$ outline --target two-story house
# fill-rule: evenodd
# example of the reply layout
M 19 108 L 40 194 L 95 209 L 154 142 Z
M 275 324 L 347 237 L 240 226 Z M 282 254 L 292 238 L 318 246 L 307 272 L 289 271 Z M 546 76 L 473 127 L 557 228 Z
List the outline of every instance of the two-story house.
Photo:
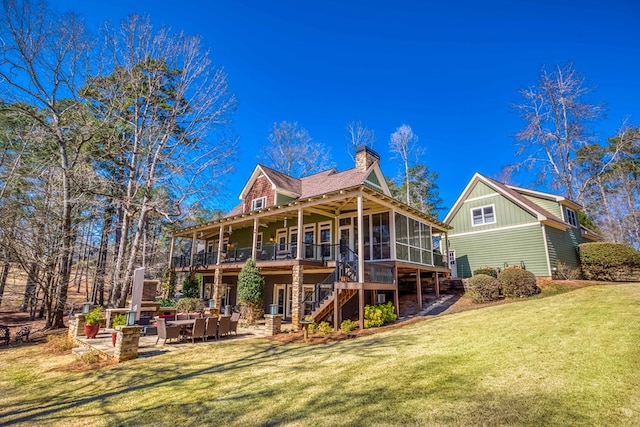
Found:
M 204 283 L 202 298 L 212 298 L 216 307 L 236 304 L 237 276 L 247 259 L 253 258 L 265 280 L 265 312 L 275 305 L 279 313 L 298 327 L 305 315 L 312 315 L 316 321 L 327 319 L 337 328 L 343 317 L 358 315 L 359 323 L 363 327 L 364 305 L 392 300 L 398 312 L 400 285 L 415 293 L 418 304 L 422 304 L 423 282 L 428 282 L 434 292 L 438 293 L 438 277 L 451 273 L 432 236 L 446 235 L 449 229 L 444 223 L 393 198 L 380 168 L 378 154 L 369 148 L 361 147 L 356 151 L 356 167 L 341 172 L 331 169 L 298 179 L 258 164 L 240 194 L 240 204 L 223 218 L 176 231 L 173 236 L 171 260 L 173 273 L 191 271 L 202 274 Z M 190 239 L 192 251 L 188 255 L 174 256 L 173 251 L 175 239 Z
M 553 278 L 560 264 L 576 268 L 579 264 L 578 244 L 599 239 L 597 235 L 581 225 L 578 220 L 578 212 L 582 207 L 576 203 L 561 196 L 510 186 L 476 173 L 465 188 L 443 221 L 455 230 L 449 234 L 449 264 L 453 274 L 459 277 L 470 277 L 476 269 L 486 266 L 500 268 L 510 265 L 520 266 L 534 273 L 538 278 Z

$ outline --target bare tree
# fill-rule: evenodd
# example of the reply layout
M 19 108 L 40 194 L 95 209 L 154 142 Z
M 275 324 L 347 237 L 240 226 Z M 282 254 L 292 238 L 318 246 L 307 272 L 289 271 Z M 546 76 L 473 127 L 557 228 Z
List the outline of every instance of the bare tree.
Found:
M 418 136 L 414 134 L 410 126 L 405 124 L 403 124 L 394 132 L 391 135 L 389 143 L 389 149 L 402 163 L 403 170 L 402 175 L 406 193 L 406 202 L 409 206 L 411 203 L 411 176 L 410 169 L 413 158 L 418 159 L 422 153 L 420 148 L 417 146 Z
M 515 106 L 525 123 L 525 128 L 516 135 L 519 142 L 517 154 L 526 158 L 515 165 L 509 166 L 513 170 L 524 168 L 537 171 L 539 182 L 558 190 L 571 199 L 582 203 L 584 194 L 589 183 L 581 179 L 576 166 L 576 151 L 594 141 L 588 129 L 589 122 L 602 116 L 603 108 L 599 105 L 588 102 L 584 98 L 592 91 L 578 72 L 570 65 L 558 66 L 550 73 L 543 66 L 537 85 L 520 90 L 523 102 Z
M 48 264 L 49 288 L 52 292 L 50 303 L 54 305 L 48 312 L 47 327 L 64 327 L 63 323 L 70 273 L 71 258 L 74 235 L 74 215 L 77 209 L 74 187 L 78 165 L 82 162 L 83 152 L 91 139 L 90 132 L 85 132 L 82 114 L 83 105 L 75 100 L 76 90 L 88 68 L 87 61 L 90 48 L 82 21 L 72 14 L 61 16 L 48 9 L 46 3 L 37 1 L 4 0 L 0 20 L 0 33 L 3 43 L 0 47 L 0 78 L 3 88 L 3 99 L 15 112 L 34 120 L 56 147 L 56 174 L 60 184 L 55 193 L 61 197 L 59 221 L 59 252 L 54 262 Z M 24 108 L 27 103 L 36 108 Z
M 229 92 L 226 74 L 212 63 L 207 52 L 202 50 L 199 38 L 173 33 L 166 28 L 154 29 L 149 20 L 133 15 L 123 22 L 119 29 L 106 28 L 102 68 L 104 74 L 91 78 L 81 93 L 91 104 L 95 115 L 101 118 L 104 127 L 111 130 L 107 143 L 118 150 L 107 150 L 107 162 L 117 166 L 109 169 L 118 178 L 111 181 L 115 203 L 119 212 L 117 224 L 120 233 L 114 259 L 110 305 L 123 306 L 130 291 L 134 268 L 145 263 L 145 242 L 151 218 L 173 218 L 181 215 L 185 200 L 205 197 L 220 188 L 216 181 L 233 167 L 236 139 L 227 135 L 226 128 L 235 105 L 235 97 Z
M 361 121 L 351 121 L 346 127 L 346 131 L 347 133 L 345 137 L 347 141 L 347 150 L 352 159 L 355 160 L 355 153 L 357 148 L 361 146 L 366 146 L 372 148 L 376 140 L 375 131 L 366 127 Z
M 273 124 L 268 137 L 269 144 L 263 150 L 260 159 L 270 167 L 291 176 L 300 177 L 324 170 L 332 167 L 328 150 L 323 144 L 314 142 L 306 129 L 298 126 L 298 122 L 283 122 Z

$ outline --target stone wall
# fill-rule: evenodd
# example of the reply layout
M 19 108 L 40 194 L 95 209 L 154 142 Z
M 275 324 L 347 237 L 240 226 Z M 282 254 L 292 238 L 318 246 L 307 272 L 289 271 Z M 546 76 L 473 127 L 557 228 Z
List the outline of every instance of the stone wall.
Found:
M 265 317 L 265 331 L 266 335 L 271 336 L 279 334 L 281 330 L 282 315 L 275 315 L 267 314 L 263 317 Z
M 114 359 L 118 362 L 120 362 L 137 358 L 140 335 L 142 328 L 141 326 L 119 326 L 116 328 L 117 332 L 117 337 L 114 352 Z

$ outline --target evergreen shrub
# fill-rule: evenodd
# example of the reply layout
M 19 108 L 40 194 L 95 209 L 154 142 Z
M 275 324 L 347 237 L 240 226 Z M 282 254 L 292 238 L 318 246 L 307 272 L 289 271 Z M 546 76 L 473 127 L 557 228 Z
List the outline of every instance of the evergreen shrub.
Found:
M 364 320 L 364 324 L 365 328 L 377 327 L 381 326 L 386 323 L 390 323 L 395 321 L 397 317 L 395 313 L 393 304 L 389 301 L 389 302 L 372 306 L 368 305 L 365 306 Z
M 588 280 L 616 281 L 625 280 L 633 280 L 632 276 L 635 269 L 640 268 L 640 253 L 632 247 L 622 243 L 600 242 L 584 243 L 579 245 L 580 260 L 583 276 Z
M 242 314 L 249 324 L 255 324 L 256 320 L 263 316 L 264 294 L 264 278 L 259 271 L 253 259 L 249 259 L 242 268 L 238 276 L 238 297 L 241 307 Z
M 498 277 L 501 291 L 504 296 L 511 297 L 526 297 L 540 293 L 541 289 L 537 285 L 535 274 L 521 268 L 507 268 L 502 271 Z
M 475 274 L 474 276 L 466 280 L 464 284 L 466 294 L 476 303 L 483 303 L 498 300 L 500 297 L 500 283 L 496 277 L 486 274 Z

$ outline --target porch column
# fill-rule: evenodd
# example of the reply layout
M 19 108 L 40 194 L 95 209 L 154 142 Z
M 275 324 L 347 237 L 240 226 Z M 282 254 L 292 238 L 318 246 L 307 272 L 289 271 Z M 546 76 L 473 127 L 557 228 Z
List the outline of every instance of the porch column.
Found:
M 173 262 L 172 261 L 174 252 L 175 236 L 172 236 L 170 245 L 169 264 L 170 270 L 173 266 Z
M 364 330 L 364 307 L 365 303 L 364 302 L 364 283 L 360 281 L 358 288 L 359 311 L 359 327 L 361 331 Z
M 197 235 L 195 231 L 194 230 L 192 237 L 192 244 L 190 260 L 190 267 L 192 268 L 194 265 L 194 260 L 197 249 Z
M 297 248 L 296 259 L 300 260 L 303 259 L 303 235 L 304 237 L 303 211 L 300 206 L 298 209 L 298 223 L 297 227 L 298 231 L 297 236 Z
M 438 273 L 439 272 L 435 272 L 435 290 L 436 298 L 439 298 L 440 294 L 439 282 Z
M 357 213 L 358 235 L 358 240 L 357 244 L 358 250 L 358 283 L 364 283 L 364 249 L 363 210 L 363 197 L 361 193 L 357 197 Z M 363 304 L 360 308 L 361 311 L 363 311 Z
M 220 289 L 222 285 L 222 272 L 220 268 L 216 268 L 214 272 L 214 276 L 213 291 L 212 299 L 214 300 L 214 308 L 221 310 L 220 303 Z
M 304 309 L 303 298 L 304 294 L 303 289 L 303 285 L 304 273 L 302 265 L 294 265 L 292 268 L 292 299 L 291 316 L 293 330 L 299 330 L 301 326 L 300 322 L 304 317 Z
M 341 321 L 340 317 L 339 295 L 340 289 L 336 288 L 335 287 L 334 290 L 334 331 L 338 331 L 340 327 L 340 321 Z
M 256 245 L 257 247 L 257 241 L 258 229 L 259 223 L 257 218 L 254 218 L 252 245 L 251 259 L 252 258 L 255 262 L 256 258 L 257 252 Z
M 224 233 L 224 228 L 221 223 L 219 233 L 219 235 L 218 249 L 217 254 L 216 265 L 219 265 L 221 262 L 222 251 L 223 247 Z
M 421 272 L 418 268 L 416 277 L 417 291 L 418 305 L 420 310 L 422 310 L 422 301 L 421 276 Z

